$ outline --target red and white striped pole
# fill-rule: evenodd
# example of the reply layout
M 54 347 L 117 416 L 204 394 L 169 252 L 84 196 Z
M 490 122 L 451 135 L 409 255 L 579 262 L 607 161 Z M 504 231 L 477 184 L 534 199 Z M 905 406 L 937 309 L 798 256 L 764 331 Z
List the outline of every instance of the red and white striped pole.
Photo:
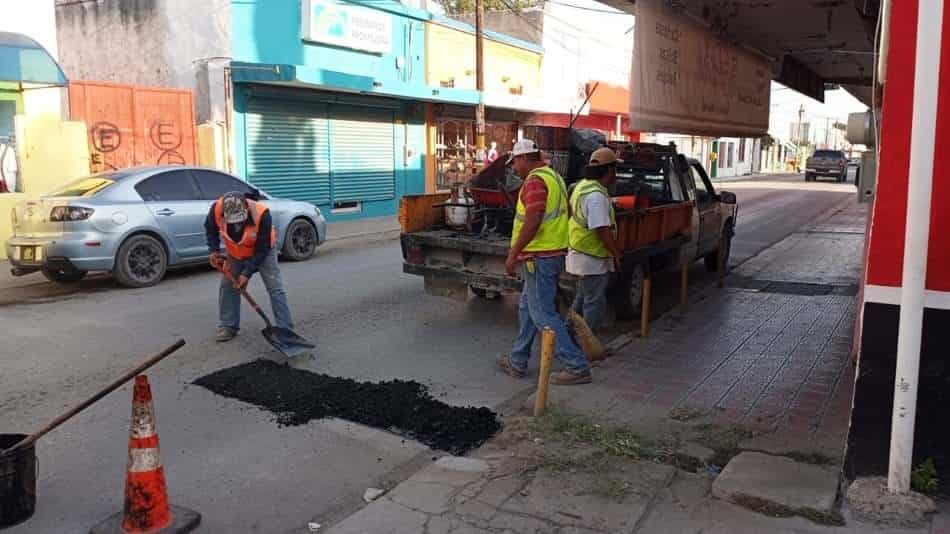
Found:
M 908 191 L 896 368 L 888 479 L 888 490 L 901 493 L 909 491 L 912 465 L 927 264 L 931 218 L 931 204 L 934 164 L 944 6 L 943 0 L 919 0 L 915 58 L 915 69 Z

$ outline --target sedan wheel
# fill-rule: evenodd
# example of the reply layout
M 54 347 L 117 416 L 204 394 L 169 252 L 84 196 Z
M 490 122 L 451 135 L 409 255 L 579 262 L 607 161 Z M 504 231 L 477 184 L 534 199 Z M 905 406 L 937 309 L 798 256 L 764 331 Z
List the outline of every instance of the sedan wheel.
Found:
M 167 255 L 163 246 L 157 239 L 148 235 L 138 235 L 130 238 L 121 246 L 117 255 L 114 273 L 121 285 L 134 288 L 151 286 L 157 284 L 164 276 L 167 269 Z
M 287 231 L 282 252 L 283 256 L 292 261 L 301 261 L 312 257 L 316 250 L 318 237 L 315 229 L 308 221 L 300 219 L 292 222 Z

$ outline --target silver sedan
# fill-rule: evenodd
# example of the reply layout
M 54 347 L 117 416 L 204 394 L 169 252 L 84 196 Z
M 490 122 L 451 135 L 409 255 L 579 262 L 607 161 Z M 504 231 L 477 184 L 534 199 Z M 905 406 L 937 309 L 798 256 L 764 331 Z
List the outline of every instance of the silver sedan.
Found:
M 208 261 L 204 222 L 212 202 L 228 191 L 239 191 L 259 199 L 270 208 L 282 257 L 297 261 L 309 258 L 326 238 L 326 221 L 319 208 L 309 203 L 273 198 L 231 175 L 213 169 L 183 166 L 160 166 L 131 168 L 81 178 L 36 200 L 21 202 L 12 210 L 13 235 L 5 243 L 14 276 L 40 271 L 51 280 L 64 283 L 78 281 L 90 271 L 110 271 L 123 286 L 142 287 L 158 284 L 169 267 Z

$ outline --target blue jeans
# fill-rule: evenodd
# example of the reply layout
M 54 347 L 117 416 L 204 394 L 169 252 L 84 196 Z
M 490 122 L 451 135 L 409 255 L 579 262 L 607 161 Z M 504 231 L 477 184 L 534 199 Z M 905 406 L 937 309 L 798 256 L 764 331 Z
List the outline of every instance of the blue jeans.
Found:
M 556 300 L 559 277 L 564 270 L 565 262 L 565 257 L 541 258 L 525 262 L 523 267 L 524 283 L 519 308 L 520 330 L 511 355 L 511 364 L 519 370 L 526 369 L 536 335 L 539 330 L 549 326 L 555 333 L 555 355 L 569 372 L 577 374 L 587 374 L 590 370 L 590 365 L 582 351 L 573 340 L 557 310 Z
M 572 307 L 575 312 L 582 316 L 590 328 L 595 332 L 605 326 L 607 311 L 607 300 L 606 293 L 610 278 L 609 274 L 578 276 L 576 294 Z
M 277 250 L 272 250 L 261 265 L 259 269 L 259 273 L 269 295 L 273 312 L 275 325 L 282 328 L 293 329 L 293 323 L 277 260 Z M 219 294 L 219 327 L 229 329 L 235 333 L 240 329 L 241 298 L 239 291 L 235 290 L 231 281 L 222 276 Z M 243 262 L 232 258 L 228 258 L 232 273 L 240 273 L 243 269 Z

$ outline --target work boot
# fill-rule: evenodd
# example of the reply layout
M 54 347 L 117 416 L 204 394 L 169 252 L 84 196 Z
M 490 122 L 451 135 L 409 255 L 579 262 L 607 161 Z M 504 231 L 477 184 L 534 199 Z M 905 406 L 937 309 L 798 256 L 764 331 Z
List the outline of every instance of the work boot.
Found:
M 588 384 L 592 382 L 592 375 L 590 371 L 583 373 L 573 373 L 563 370 L 550 376 L 550 383 L 556 385 L 575 385 Z
M 221 327 L 217 329 L 215 338 L 216 342 L 226 342 L 232 340 L 237 334 L 236 332 L 228 328 Z
M 502 355 L 497 358 L 496 362 L 501 369 L 511 376 L 517 378 L 524 378 L 526 375 L 526 371 L 515 367 L 512 362 L 509 355 Z

